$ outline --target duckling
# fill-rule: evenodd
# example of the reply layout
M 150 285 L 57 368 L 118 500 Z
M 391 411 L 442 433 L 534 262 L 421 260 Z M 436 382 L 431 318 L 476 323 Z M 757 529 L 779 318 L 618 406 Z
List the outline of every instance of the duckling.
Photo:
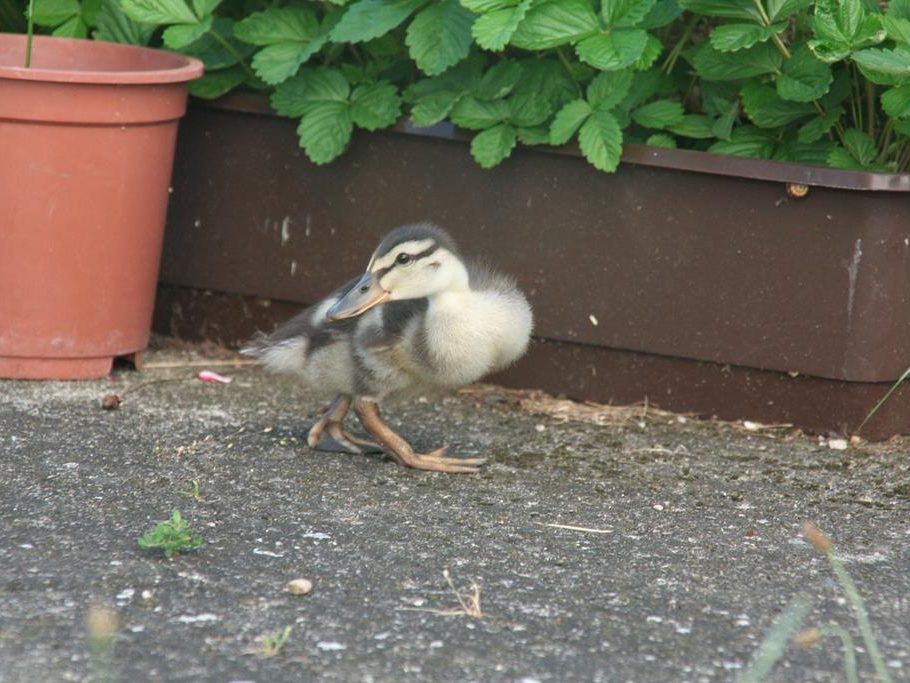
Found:
M 451 473 L 475 473 L 487 458 L 448 457 L 445 447 L 418 454 L 405 439 L 390 428 L 380 416 L 378 405 L 381 401 L 452 391 L 513 363 L 527 350 L 533 323 L 529 302 L 511 279 L 464 260 L 452 237 L 438 226 L 426 223 L 400 226 L 386 235 L 373 253 L 365 272 L 279 327 L 272 335 L 259 335 L 241 352 L 256 357 L 269 370 L 297 375 L 308 389 L 335 399 L 309 431 L 307 442 L 315 450 L 356 453 L 384 452 L 401 466 Z M 355 436 L 343 428 L 343 420 L 351 408 L 373 441 Z

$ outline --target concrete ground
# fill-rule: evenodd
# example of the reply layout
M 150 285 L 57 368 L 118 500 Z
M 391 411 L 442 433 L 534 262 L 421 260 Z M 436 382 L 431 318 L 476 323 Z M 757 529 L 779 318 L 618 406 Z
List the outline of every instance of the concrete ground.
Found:
M 890 676 L 910 681 L 910 465 L 903 441 L 855 447 L 777 429 L 694 420 L 643 409 L 613 410 L 491 388 L 475 389 L 444 400 L 385 407 L 386 417 L 422 450 L 448 443 L 457 454 L 487 454 L 492 460 L 480 475 L 445 475 L 404 470 L 377 457 L 313 453 L 304 438 L 317 406 L 292 384 L 251 368 L 218 365 L 224 354 L 175 349 L 153 352 L 143 373 L 123 372 L 116 381 L 0 383 L 0 681 L 395 681 L 731 681 L 741 674 L 783 608 L 801 594 L 814 603 L 805 627 L 838 622 L 855 636 L 860 680 L 876 680 L 850 606 L 823 556 L 801 538 L 801 522 L 812 519 L 831 536 L 865 600 Z M 845 681 L 840 641 L 827 638 L 811 647 L 788 646 L 768 681 Z M 172 558 L 137 547 L 137 538 L 176 509 L 204 536 L 202 548 Z M 193 376 L 206 365 L 234 378 L 231 384 L 203 383 Z M 286 643 L 269 657 L 261 638 L 291 626 Z M 127 393 L 119 410 L 102 411 L 99 400 L 108 392 Z M 291 595 L 285 585 L 297 577 L 313 582 L 309 595 Z

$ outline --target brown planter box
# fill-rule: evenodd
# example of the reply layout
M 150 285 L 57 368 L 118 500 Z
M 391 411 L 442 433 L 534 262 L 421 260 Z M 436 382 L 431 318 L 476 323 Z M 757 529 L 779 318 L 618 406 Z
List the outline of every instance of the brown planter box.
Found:
M 812 430 L 850 432 L 910 362 L 910 175 L 869 174 L 629 145 L 620 172 L 610 176 L 592 169 L 571 150 L 521 149 L 492 172 L 477 168 L 460 136 L 450 129 L 392 131 L 357 135 L 346 155 L 328 166 L 313 166 L 296 145 L 295 122 L 270 115 L 260 99 L 237 98 L 217 106 L 195 106 L 182 124 L 163 263 L 157 329 L 233 342 L 288 315 L 292 308 L 260 306 L 260 299 L 307 305 L 363 268 L 378 237 L 392 225 L 428 219 L 449 227 L 466 252 L 486 257 L 517 277 L 534 304 L 540 345 L 500 380 L 514 385 L 537 386 L 578 398 L 626 403 L 646 399 L 662 407 L 734 418 L 790 422 Z M 910 430 L 910 397 L 900 390 L 864 430 L 864 435 L 880 437 Z M 787 182 L 812 185 L 807 197 L 796 199 L 786 193 Z M 192 289 L 242 296 L 200 298 Z

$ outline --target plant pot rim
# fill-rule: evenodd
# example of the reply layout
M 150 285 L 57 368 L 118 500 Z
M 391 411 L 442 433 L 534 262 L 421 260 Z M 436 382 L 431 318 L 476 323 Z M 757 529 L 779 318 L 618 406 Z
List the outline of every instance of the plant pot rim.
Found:
M 910 192 L 910 172 L 902 174 L 847 170 L 789 162 L 724 155 L 692 150 L 671 149 L 635 144 L 624 144 L 621 163 L 639 165 L 758 180 L 859 191 L 894 192 Z M 191 99 L 194 105 L 261 115 L 281 116 L 271 108 L 265 95 L 246 92 L 235 92 L 214 100 Z M 426 128 L 418 127 L 408 119 L 402 119 L 390 130 L 399 133 L 463 142 L 470 141 L 472 135 L 448 122 Z M 530 148 L 543 153 L 581 157 L 581 152 L 576 144 L 558 147 L 538 146 Z
M 20 34 L 0 34 L 0 79 L 23 81 L 105 85 L 116 84 L 154 85 L 189 82 L 202 75 L 204 67 L 200 60 L 179 54 L 157 49 L 103 41 L 45 36 L 34 36 L 32 49 L 33 65 L 27 68 L 23 66 L 27 36 Z M 46 57 L 52 47 L 51 58 Z

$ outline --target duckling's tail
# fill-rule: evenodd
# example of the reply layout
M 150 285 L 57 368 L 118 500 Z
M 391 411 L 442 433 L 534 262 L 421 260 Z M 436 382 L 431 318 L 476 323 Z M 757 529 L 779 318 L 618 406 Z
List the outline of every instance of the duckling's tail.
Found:
M 246 346 L 240 349 L 241 354 L 255 358 L 270 371 L 281 373 L 300 373 L 305 365 L 309 341 L 304 337 L 293 337 L 281 339 L 259 332 L 250 341 Z

